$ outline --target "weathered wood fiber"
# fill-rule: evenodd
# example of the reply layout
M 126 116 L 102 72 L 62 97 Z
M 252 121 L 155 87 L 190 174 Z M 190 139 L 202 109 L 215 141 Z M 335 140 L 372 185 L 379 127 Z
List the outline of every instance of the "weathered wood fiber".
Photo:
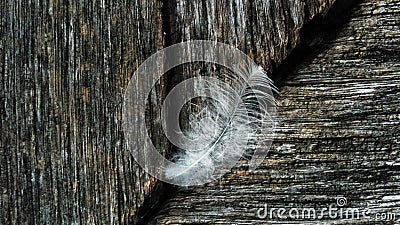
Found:
M 296 0 L 292 1 L 280 0 L 265 1 L 261 0 L 226 0 L 198 1 L 172 0 L 165 5 L 166 13 L 165 20 L 170 24 L 166 34 L 168 43 L 172 44 L 190 40 L 212 40 L 226 43 L 238 48 L 248 55 L 257 63 L 270 73 L 277 67 L 300 42 L 300 30 L 312 19 L 317 16 L 323 17 L 336 0 L 326 0 L 304 1 Z M 211 64 L 197 63 L 191 63 L 179 66 L 171 71 L 167 83 L 168 89 L 186 79 L 202 75 L 218 77 L 224 80 L 220 75 L 225 73 L 222 68 Z M 187 129 L 185 118 L 188 118 L 188 113 L 182 113 L 183 130 Z M 197 100 L 191 102 L 204 107 L 206 103 Z M 193 108 L 183 111 L 192 113 L 197 109 Z
M 247 1 L 215 2 L 196 3 L 167 1 L 168 5 L 160 1 L 2 1 L 0 5 L 1 17 L 0 43 L 1 97 L 0 224 L 102 223 L 107 224 L 130 220 L 154 185 L 154 181 L 140 170 L 125 149 L 121 123 L 122 96 L 132 73 L 143 60 L 162 47 L 181 40 L 188 35 L 178 30 L 191 30 L 185 26 L 194 26 L 203 33 L 189 38 L 218 39 L 241 47 L 260 58 L 264 53 L 253 53 L 257 49 L 270 52 L 269 47 L 279 52 L 272 57 L 278 64 L 298 40 L 298 31 L 307 19 L 327 10 L 333 1 L 296 1 L 289 3 L 278 1 L 268 4 L 257 1 L 258 7 Z M 194 12 L 202 15 L 203 20 L 189 21 L 193 13 L 192 8 L 187 8 L 179 14 L 172 13 L 182 8 L 181 4 L 205 7 Z M 157 128 L 153 126 L 152 131 L 158 147 L 166 150 L 166 144 Z M 151 95 L 153 104 L 158 105 L 164 89 Z M 157 117 L 158 111 L 150 107 L 151 116 Z M 254 13 L 263 12 L 256 19 Z M 271 63 L 266 60 L 264 67 Z
M 180 189 L 176 195 L 168 201 L 149 224 L 398 224 L 400 220 L 400 106 L 400 0 L 368 0 L 360 1 L 358 9 L 353 12 L 350 20 L 333 39 L 323 42 L 318 51 L 296 69 L 283 87 L 278 98 L 280 124 L 275 141 L 266 161 L 261 167 L 252 172 L 247 171 L 247 162 L 243 161 L 240 165 L 218 182 L 199 188 Z M 257 217 L 257 210 L 267 204 L 271 208 L 283 207 L 288 210 L 293 207 L 322 209 L 336 203 L 338 197 L 347 197 L 347 207 L 364 209 L 369 208 L 372 216 L 382 213 L 394 213 L 396 220 L 353 219 L 347 220 L 336 218 L 330 219 L 326 212 L 323 220 L 308 220 L 262 219 Z
M 175 0 L 169 2 L 168 9 L 168 19 L 170 26 L 170 42 L 175 43 L 186 40 L 201 39 L 214 40 L 229 44 L 238 48 L 247 54 L 268 71 L 280 63 L 299 42 L 299 36 L 301 28 L 310 20 L 317 15 L 325 15 L 336 0 L 309 0 L 305 1 L 297 0 L 290 1 L 280 0 L 265 1 L 259 0 L 252 1 L 248 0 L 197 1 Z M 183 76 L 190 76 L 192 68 L 188 67 L 188 72 L 184 71 Z
M 207 1 L 200 3 L 189 1 L 159 1 L 155 0 L 115 1 L 48 1 L 23 0 L 19 1 L 2 1 L 0 5 L 1 19 L 0 42 L 1 96 L 0 181 L 0 224 L 64 224 L 81 223 L 114 224 L 133 221 L 145 197 L 152 192 L 155 182 L 139 168 L 126 150 L 121 121 L 121 111 L 123 94 L 133 72 L 144 59 L 163 47 L 189 38 L 218 40 L 235 45 L 248 53 L 267 69 L 281 62 L 299 41 L 299 30 L 310 19 L 318 14 L 325 13 L 332 4 L 334 0 L 292 1 Z M 159 106 L 165 90 L 164 86 L 151 94 L 150 118 L 156 118 L 159 112 L 155 106 Z M 168 147 L 156 124 L 152 123 L 150 128 L 156 144 L 163 152 Z
M 138 167 L 131 156 L 125 149 L 121 124 L 121 109 L 124 91 L 133 72 L 144 59 L 163 47 L 162 24 L 162 2 L 156 0 L 118 1 L 37 1 L 24 0 L 20 1 L 0 1 L 1 19 L 0 42 L 1 96 L 0 191 L 0 224 L 118 224 L 134 215 L 155 182 Z M 158 96 L 153 95 L 153 102 L 157 102 Z

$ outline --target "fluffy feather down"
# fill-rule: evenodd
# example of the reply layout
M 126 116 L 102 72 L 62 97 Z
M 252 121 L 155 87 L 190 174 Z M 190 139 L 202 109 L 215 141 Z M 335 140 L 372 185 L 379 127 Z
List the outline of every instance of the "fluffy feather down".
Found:
M 230 85 L 226 85 L 222 86 L 218 83 L 203 81 L 198 87 L 196 91 L 201 92 L 210 92 L 211 96 L 215 96 L 215 100 L 211 101 L 197 114 L 189 118 L 189 129 L 182 134 L 195 141 L 196 145 L 192 143 L 188 144 L 182 143 L 182 149 L 172 158 L 178 166 L 171 166 L 165 169 L 165 176 L 169 179 L 190 185 L 199 185 L 213 180 L 221 176 L 231 169 L 241 157 L 245 151 L 250 150 L 254 152 L 254 157 L 258 164 L 265 156 L 265 143 L 272 140 L 271 136 L 275 125 L 273 116 L 275 108 L 275 104 L 271 90 L 276 90 L 264 70 L 260 67 L 252 65 L 248 65 L 244 68 L 240 68 L 233 74 L 231 73 L 225 74 L 226 79 Z

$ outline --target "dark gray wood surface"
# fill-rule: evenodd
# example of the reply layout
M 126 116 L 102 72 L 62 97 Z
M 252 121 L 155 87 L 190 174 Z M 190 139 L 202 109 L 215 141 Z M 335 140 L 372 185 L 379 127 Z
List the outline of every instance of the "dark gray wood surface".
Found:
M 240 165 L 218 182 L 198 188 L 180 188 L 176 195 L 166 202 L 149 224 L 400 224 L 400 130 L 400 0 L 366 0 L 359 3 L 348 22 L 340 30 L 337 35 L 323 42 L 314 53 L 302 62 L 291 74 L 283 86 L 277 99 L 280 123 L 274 143 L 264 164 L 254 172 L 247 171 L 247 161 L 243 161 Z M 330 217 L 327 211 L 322 213 L 323 217 L 315 219 L 286 219 L 275 216 L 263 218 L 258 217 L 257 211 L 264 208 L 266 203 L 268 208 L 300 209 L 311 208 L 320 213 L 323 208 L 331 206 L 345 210 L 356 208 L 360 212 L 369 209 L 366 214 L 369 218 L 360 214 L 360 218 L 340 214 Z M 338 198 L 346 198 L 347 204 L 339 207 L 337 203 Z M 382 220 L 383 215 L 391 218 Z
M 150 178 L 138 167 L 125 147 L 121 119 L 123 95 L 132 74 L 141 62 L 164 46 L 162 27 L 162 2 L 157 0 L 119 1 L 56 1 L 22 0 L 20 1 L 1 1 L 0 6 L 1 23 L 0 36 L 0 91 L 1 127 L 0 150 L 0 224 L 118 224 L 133 218 L 138 208 L 154 186 L 155 180 Z M 153 102 L 157 102 L 158 96 L 153 95 Z
M 238 47 L 269 71 L 281 63 L 300 41 L 300 31 L 310 20 L 328 12 L 334 0 L 256 1 L 159 1 L 155 0 L 115 1 L 56 1 L 22 0 L 18 1 L 1 1 L 0 6 L 0 85 L 1 136 L 0 141 L 0 224 L 110 224 L 135 223 L 140 216 L 138 212 L 144 201 L 157 202 L 161 187 L 140 169 L 126 150 L 121 121 L 121 110 L 124 91 L 132 74 L 141 62 L 161 48 L 188 39 L 218 40 Z M 282 91 L 282 106 L 282 127 L 277 138 L 275 149 L 282 145 L 283 150 L 273 150 L 268 163 L 255 174 L 250 174 L 239 168 L 219 185 L 180 192 L 176 198 L 170 201 L 155 222 L 178 222 L 177 217 L 192 220 L 198 218 L 229 223 L 247 218 L 239 213 L 243 209 L 234 199 L 247 199 L 251 196 L 260 203 L 257 192 L 269 193 L 274 189 L 281 193 L 293 192 L 293 183 L 300 182 L 300 190 L 317 179 L 333 181 L 341 167 L 329 167 L 328 162 L 340 164 L 341 160 L 327 157 L 338 149 L 347 152 L 350 146 L 354 147 L 354 154 L 345 154 L 341 157 L 367 157 L 359 164 L 366 163 L 370 166 L 364 168 L 368 179 L 357 185 L 343 187 L 363 187 L 373 193 L 392 187 L 388 192 L 395 192 L 397 183 L 364 185 L 368 180 L 394 179 L 397 155 L 396 124 L 388 122 L 399 120 L 396 106 L 398 86 L 382 87 L 382 95 L 372 95 L 369 100 L 361 94 L 355 95 L 360 105 L 355 104 L 348 89 L 346 97 L 333 89 L 320 90 L 320 94 L 333 92 L 338 101 L 330 103 L 340 108 L 330 116 L 343 115 L 338 122 L 324 121 L 319 116 L 325 116 L 323 99 L 328 97 L 316 96 L 313 82 L 320 85 L 333 79 L 319 72 L 314 65 L 299 81 L 291 80 Z M 396 56 L 398 52 L 398 43 L 395 38 L 398 30 L 398 4 L 393 3 L 380 7 L 369 6 L 355 14 L 353 28 L 344 33 L 342 42 L 348 42 L 348 57 L 357 58 L 363 56 L 377 59 L 381 69 L 375 69 L 388 81 L 395 82 Z M 150 116 L 156 118 L 166 89 L 173 81 L 162 80 L 158 91 L 151 93 Z M 368 125 L 372 133 L 370 139 L 363 136 L 362 122 L 336 125 L 346 118 L 364 118 L 365 112 L 381 112 Z M 164 152 L 169 147 L 155 123 L 150 123 L 151 133 L 157 146 Z M 307 175 L 304 182 L 294 173 L 298 167 L 315 168 L 315 176 Z M 349 74 L 349 82 L 357 82 L 350 71 L 358 69 L 356 61 L 348 61 L 344 74 Z M 334 136 L 351 134 L 362 150 L 345 138 L 329 140 L 331 129 L 335 132 Z M 383 107 L 377 108 L 368 105 L 377 102 L 377 96 L 382 96 Z M 300 151 L 299 156 L 319 158 L 308 162 L 294 157 Z M 367 83 L 372 76 L 359 72 L 362 82 Z M 367 49 L 359 51 L 363 45 L 376 47 L 369 56 Z M 303 114 L 297 114 L 298 101 L 304 103 Z M 394 62 L 389 68 L 383 61 L 384 56 Z M 190 70 L 189 66 L 178 78 L 187 77 Z M 342 171 L 343 177 L 356 172 Z M 326 62 L 328 58 L 321 58 L 327 66 L 336 64 Z M 360 40 L 348 38 L 357 34 Z M 325 46 L 339 46 L 339 42 Z M 313 193 L 320 189 L 306 189 Z M 284 200 L 290 198 L 278 193 Z M 391 28 L 384 23 L 394 23 Z M 189 209 L 176 207 L 188 205 Z M 390 29 L 393 35 L 386 37 Z M 279 172 L 283 167 L 288 172 Z M 328 168 L 322 172 L 322 165 Z M 270 198 L 276 202 L 280 198 Z M 368 20 L 365 24 L 363 14 Z M 314 148 L 321 149 L 314 153 Z M 328 187 L 335 188 L 335 183 Z M 310 118 L 319 119 L 313 122 Z
M 236 37 L 241 47 L 254 45 L 253 49 L 268 45 L 280 53 L 273 57 L 278 63 L 297 42 L 299 30 L 308 18 L 327 10 L 331 4 L 323 4 L 326 0 L 302 2 L 297 1 L 287 5 L 278 0 L 268 4 L 256 1 L 260 6 L 252 6 L 249 1 L 215 2 L 192 3 L 192 1 L 75 1 L 44 1 L 23 0 L 19 1 L 4 1 L 0 2 L 1 22 L 0 38 L 1 98 L 0 180 L 0 224 L 72 224 L 76 223 L 115 224 L 126 222 L 135 222 L 138 216 L 137 211 L 146 196 L 152 201 L 156 201 L 162 187 L 154 189 L 156 181 L 144 173 L 126 150 L 121 121 L 121 113 L 123 94 L 132 74 L 141 62 L 161 48 L 188 38 L 216 39 L 229 43 L 232 38 Z M 166 89 L 166 82 L 162 79 L 160 88 L 151 95 L 150 117 L 155 118 L 160 114 L 157 109 Z M 156 144 L 162 151 L 168 150 L 168 144 L 156 128 L 157 124 L 151 123 L 150 128 Z M 277 33 L 250 43 L 254 35 L 269 34 L 268 29 L 279 30 L 280 42 Z M 249 20 L 255 10 L 266 12 L 253 20 Z M 202 36 L 188 36 L 190 32 L 201 29 Z M 202 18 L 196 21 L 191 20 L 196 13 Z M 210 31 L 209 26 L 213 27 L 213 35 L 204 35 Z M 230 31 L 238 30 L 238 34 L 230 32 L 224 33 L 229 26 Z M 286 26 L 283 18 L 290 19 L 291 23 Z M 260 25 L 260 20 L 267 22 L 265 28 Z M 199 11 L 200 4 L 207 8 Z M 183 10 L 179 15 L 176 10 Z

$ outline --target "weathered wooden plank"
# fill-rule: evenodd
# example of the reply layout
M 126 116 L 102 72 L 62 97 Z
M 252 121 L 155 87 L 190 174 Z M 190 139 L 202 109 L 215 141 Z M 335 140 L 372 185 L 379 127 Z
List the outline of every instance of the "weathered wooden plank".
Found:
M 201 39 L 218 40 L 238 47 L 247 53 L 265 68 L 270 70 L 281 62 L 298 43 L 300 30 L 308 20 L 327 12 L 334 0 L 292 1 L 209 1 L 203 2 L 181 1 L 144 1 L 35 1 L 0 2 L 1 16 L 1 99 L 0 186 L 1 223 L 29 224 L 78 223 L 118 223 L 136 221 L 137 211 L 145 196 L 149 196 L 156 181 L 139 169 L 127 151 L 123 137 L 121 119 L 122 96 L 132 73 L 142 61 L 163 46 L 190 39 Z M 153 92 L 149 115 L 156 119 L 159 113 L 157 109 L 166 88 L 161 86 L 158 92 Z M 154 123 L 150 126 L 156 145 L 163 151 L 168 147 L 160 132 L 159 125 Z M 194 67 L 187 67 L 177 79 L 188 77 Z
M 19 1 L 0 1 L 1 19 L 1 38 L 0 45 L 1 90 L 0 199 L 0 224 L 74 224 L 78 223 L 99 224 L 116 224 L 132 218 L 155 182 L 138 167 L 126 149 L 122 131 L 121 116 L 123 94 L 131 75 L 142 61 L 155 52 L 163 47 L 162 24 L 162 2 L 156 0 L 118 1 L 46 1 L 23 0 Z M 153 93 L 153 102 L 158 102 Z
M 299 42 L 299 36 L 300 30 L 306 23 L 317 15 L 325 15 L 334 2 L 334 0 L 292 1 L 284 1 L 280 0 L 268 1 L 231 0 L 215 1 L 195 1 L 175 0 L 169 4 L 169 18 L 171 29 L 171 41 L 175 43 L 185 40 L 201 39 L 214 40 L 226 43 L 236 47 L 248 54 L 258 63 L 267 70 L 271 69 L 274 65 L 278 65 Z
M 168 45 L 189 40 L 212 40 L 222 42 L 238 48 L 245 53 L 269 73 L 277 67 L 300 42 L 300 31 L 310 20 L 317 16 L 324 17 L 336 0 L 294 1 L 275 0 L 271 1 L 226 0 L 218 1 L 196 1 L 176 0 L 167 2 L 164 16 L 169 25 L 166 35 L 168 39 Z M 167 81 L 167 90 L 183 80 L 201 75 L 205 75 L 213 77 L 221 77 L 217 74 L 224 74 L 219 66 L 201 63 L 192 63 L 181 65 L 173 70 Z M 189 111 L 196 110 L 192 107 Z M 181 123 L 185 124 L 184 118 Z M 183 114 L 183 118 L 188 117 Z
M 247 171 L 247 161 L 243 161 L 240 165 L 218 182 L 201 187 L 182 189 L 166 203 L 149 224 L 325 224 L 397 224 L 400 217 L 400 154 L 399 136 L 400 112 L 400 63 L 399 59 L 400 51 L 400 1 L 396 0 L 383 1 L 367 0 L 359 3 L 358 9 L 353 12 L 350 19 L 335 37 L 322 43 L 314 54 L 299 65 L 282 88 L 278 99 L 280 122 L 274 144 L 265 163 L 254 172 Z M 331 217 L 327 211 L 322 214 L 324 218 L 309 220 L 300 217 L 296 219 L 272 217 L 259 218 L 256 211 L 264 208 L 266 203 L 270 208 L 283 208 L 287 210 L 294 208 L 313 208 L 320 212 L 325 207 L 347 208 L 370 209 L 370 219 L 360 215 L 360 219 L 349 217 L 348 221 L 339 215 Z M 347 197 L 347 204 L 341 207 L 337 206 L 337 197 Z M 396 217 L 389 219 L 375 218 L 378 212 Z

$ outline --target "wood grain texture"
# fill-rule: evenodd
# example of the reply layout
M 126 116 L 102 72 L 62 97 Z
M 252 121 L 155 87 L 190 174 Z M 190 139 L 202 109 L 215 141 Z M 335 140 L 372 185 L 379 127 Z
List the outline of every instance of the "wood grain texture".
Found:
M 138 211 L 146 198 L 153 199 L 161 188 L 157 187 L 156 182 L 140 169 L 126 149 L 121 120 L 123 94 L 132 74 L 142 61 L 161 48 L 184 40 L 195 39 L 217 40 L 238 47 L 269 71 L 281 63 L 299 42 L 300 29 L 311 19 L 325 14 L 335 0 L 253 1 L 240 0 L 206 1 L 173 0 L 169 1 L 152 0 L 86 1 L 20 0 L 16 1 L 1 1 L 0 6 L 1 29 L 0 34 L 1 104 L 0 173 L 0 224 L 108 224 L 137 223 Z M 168 80 L 161 80 L 160 85 L 150 96 L 149 116 L 153 119 L 159 116 L 159 107 L 166 90 L 175 83 L 174 79 L 188 78 L 194 69 L 189 66 Z M 160 131 L 159 126 L 150 119 L 149 128 L 156 146 L 163 151 L 167 151 L 168 145 Z
M 163 3 L 157 0 L 135 1 L 38 1 L 23 0 L 19 1 L 0 1 L 1 19 L 0 63 L 1 73 L 1 123 L 0 166 L 0 224 L 116 224 L 132 219 L 145 196 L 149 194 L 155 182 L 138 167 L 129 153 L 125 150 L 121 120 L 121 110 L 124 92 L 131 75 L 142 61 L 163 46 L 161 9 Z M 153 98 L 155 103 L 159 97 L 153 94 Z
M 233 171 L 217 182 L 200 188 L 183 188 L 162 207 L 149 224 L 397 224 L 400 220 L 400 148 L 399 141 L 400 107 L 400 60 L 400 1 L 396 0 L 383 1 L 368 0 L 359 2 L 358 8 L 352 13 L 350 21 L 341 28 L 336 37 L 323 42 L 316 52 L 296 68 L 282 88 L 277 100 L 279 105 L 280 125 L 272 148 L 264 164 L 253 172 L 248 171 L 248 161 L 243 161 Z M 347 204 L 342 208 L 370 209 L 370 218 L 352 218 L 345 220 L 338 216 L 331 218 L 326 211 L 321 219 L 286 219 L 274 217 L 259 218 L 256 212 L 267 204 L 269 208 L 284 208 L 288 211 L 292 208 L 312 208 L 319 210 L 331 206 L 339 208 L 336 203 L 338 197 L 347 197 Z M 396 217 L 391 219 L 375 218 L 379 213 Z
M 279 0 L 265 1 L 257 0 L 253 1 L 247 0 L 195 1 L 175 0 L 169 2 L 168 20 L 170 25 L 171 38 L 171 42 L 176 43 L 186 40 L 199 39 L 214 40 L 229 44 L 238 48 L 247 54 L 268 71 L 281 63 L 299 42 L 300 31 L 303 26 L 317 15 L 325 15 L 336 0 L 309 0 L 305 1 L 297 0 L 291 1 Z M 189 72 L 183 76 L 190 76 Z

